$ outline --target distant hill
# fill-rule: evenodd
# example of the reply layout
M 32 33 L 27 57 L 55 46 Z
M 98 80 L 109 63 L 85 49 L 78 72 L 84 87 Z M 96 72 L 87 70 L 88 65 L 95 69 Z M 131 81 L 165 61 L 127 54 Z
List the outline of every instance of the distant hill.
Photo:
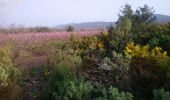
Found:
M 62 25 L 58 25 L 54 28 L 64 29 L 68 27 L 68 26 L 72 26 L 76 29 L 104 29 L 111 25 L 114 26 L 115 26 L 115 23 L 113 22 L 87 22 L 83 23 L 76 23 L 78 24 L 75 23 Z
M 114 26 L 116 26 L 115 22 L 86 22 L 84 23 L 74 23 L 62 25 L 58 25 L 54 27 L 60 29 L 64 29 L 68 27 L 68 26 L 72 26 L 76 29 L 104 29 L 111 25 Z M 155 23 L 166 23 L 170 22 L 170 16 L 166 15 L 159 14 L 155 14 L 156 18 Z
M 166 23 L 170 22 L 170 16 L 166 15 L 159 14 L 155 14 L 156 18 L 155 22 L 158 23 Z

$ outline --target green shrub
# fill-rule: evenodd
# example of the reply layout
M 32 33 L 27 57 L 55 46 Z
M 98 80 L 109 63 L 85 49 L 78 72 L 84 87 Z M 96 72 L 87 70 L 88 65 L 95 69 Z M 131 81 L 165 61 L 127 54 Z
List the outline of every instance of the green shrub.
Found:
M 153 100 L 170 100 L 170 92 L 168 90 L 167 92 L 163 89 L 159 89 L 161 90 L 154 90 L 153 93 L 154 97 Z
M 73 32 L 74 31 L 74 27 L 70 26 L 68 26 L 66 30 L 68 32 Z
M 44 93 L 42 97 L 44 97 L 41 99 L 45 99 L 47 100 L 51 99 L 56 100 L 68 100 L 72 99 L 77 100 L 100 100 L 98 99 L 102 98 L 102 100 L 111 100 L 114 98 L 116 98 L 116 100 L 119 100 L 119 98 L 122 100 L 132 100 L 133 96 L 129 93 L 121 92 L 117 89 L 111 87 L 109 90 L 107 87 L 91 84 L 91 83 L 86 81 L 80 77 L 76 77 L 75 73 L 73 72 L 80 66 L 81 66 L 82 61 L 80 56 L 69 54 L 68 52 L 62 51 L 55 51 L 49 55 L 49 60 L 48 62 L 49 68 L 47 68 L 50 74 L 48 75 L 46 84 L 44 88 Z M 110 96 L 111 94 L 111 98 Z
M 102 52 L 104 51 L 104 46 L 103 41 L 98 40 L 98 37 L 94 36 L 89 36 L 79 37 L 75 35 L 72 35 L 70 39 L 71 43 L 70 42 L 71 46 L 75 52 L 75 53 L 80 55 L 83 56 L 88 55 L 86 56 L 91 56 L 92 54 L 100 56 L 102 56 Z
M 75 69 L 80 67 L 82 62 L 81 59 L 81 57 L 74 55 L 70 54 L 69 52 L 57 50 L 55 50 L 50 53 L 49 53 L 48 57 L 48 61 L 47 62 L 48 66 L 44 73 L 45 73 L 47 79 L 47 83 L 44 88 L 44 92 L 45 92 L 44 94 L 45 98 L 55 97 L 53 95 L 54 92 L 58 92 L 57 93 L 63 90 L 65 86 L 67 86 L 69 81 L 73 80 L 75 77 Z M 64 85 L 63 87 L 61 86 Z
M 119 65 L 119 69 L 123 71 L 128 71 L 130 66 L 131 61 L 131 57 L 127 55 L 128 56 L 125 55 L 124 57 L 121 53 L 117 53 L 115 50 L 113 53 L 113 57 L 112 58 L 116 65 L 115 67 L 114 65 L 115 69 L 117 65 L 118 67 Z
M 119 89 L 111 87 L 109 89 L 110 97 L 109 95 L 109 100 L 133 100 L 133 95 L 131 93 L 127 92 L 128 93 L 122 92 L 120 92 Z
M 17 99 L 19 98 L 20 90 L 19 86 L 16 84 L 20 76 L 20 72 L 19 69 L 18 69 L 14 67 L 13 66 L 11 58 L 10 49 L 11 48 L 4 46 L 6 47 L 0 47 L 0 99 L 3 100 L 1 99 L 6 100 L 10 100 Z M 15 93 L 16 92 L 18 93 Z
M 113 88 L 112 86 L 109 88 L 106 87 L 101 85 L 95 84 L 92 85 L 92 84 L 88 82 L 81 78 L 79 79 L 68 80 L 58 81 L 57 85 L 56 90 L 51 93 L 52 94 L 51 96 L 53 100 L 85 100 L 133 100 L 133 95 L 131 93 L 127 92 L 123 92 L 121 91 L 117 88 Z M 50 98 L 46 98 L 47 100 Z
M 159 42 L 160 40 L 155 37 L 153 38 L 151 38 L 148 43 L 152 49 L 153 48 L 159 46 Z
M 93 87 L 90 83 L 86 82 L 85 82 L 82 80 L 76 80 L 72 81 L 64 81 L 69 83 L 66 84 L 68 84 L 66 88 L 65 86 L 65 90 L 59 91 L 59 93 L 54 92 L 53 95 L 54 93 L 55 100 L 72 100 L 70 99 L 79 100 L 87 100 L 89 98 L 90 94 L 90 93 L 93 89 Z

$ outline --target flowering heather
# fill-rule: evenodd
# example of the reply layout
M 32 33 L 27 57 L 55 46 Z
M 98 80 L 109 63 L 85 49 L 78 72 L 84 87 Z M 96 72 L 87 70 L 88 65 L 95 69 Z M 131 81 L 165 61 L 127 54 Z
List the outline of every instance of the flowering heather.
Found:
M 13 41 L 19 43 L 34 43 L 41 42 L 45 42 L 50 40 L 59 39 L 63 40 L 64 39 L 68 39 L 71 35 L 72 34 L 77 34 L 79 36 L 86 36 L 95 35 L 101 33 L 98 31 L 78 31 L 76 32 L 51 32 L 47 33 L 49 32 L 39 33 L 25 33 L 21 34 L 23 33 L 15 34 L 0 34 L 0 43 L 3 43 L 7 41 Z
M 0 34 L 0 44 L 5 43 L 7 40 L 7 35 L 3 34 Z

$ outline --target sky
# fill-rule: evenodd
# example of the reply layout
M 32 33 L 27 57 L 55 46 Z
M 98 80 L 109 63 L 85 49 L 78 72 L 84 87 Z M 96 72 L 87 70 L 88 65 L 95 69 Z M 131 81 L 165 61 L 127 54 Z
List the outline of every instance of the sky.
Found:
M 123 6 L 123 5 L 128 4 L 127 3 L 131 5 L 134 10 L 139 7 L 141 7 L 145 4 L 147 4 L 155 9 L 155 13 L 158 14 L 170 15 L 170 0 L 0 0 L 0 25 L 3 26 L 8 26 L 12 24 L 18 25 L 31 26 L 48 26 L 52 27 L 56 25 L 72 23 L 91 22 L 99 21 L 112 22 L 117 20 L 119 12 Z

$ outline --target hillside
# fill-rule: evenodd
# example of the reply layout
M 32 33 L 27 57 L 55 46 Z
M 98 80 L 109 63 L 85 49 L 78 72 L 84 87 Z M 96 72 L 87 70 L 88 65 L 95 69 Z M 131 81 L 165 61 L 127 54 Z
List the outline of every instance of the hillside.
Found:
M 104 22 L 100 21 L 102 22 L 91 22 L 77 23 L 66 24 L 60 25 L 55 26 L 55 28 L 62 29 L 64 29 L 69 26 L 72 26 L 76 29 L 104 29 L 111 25 L 114 26 L 116 25 L 115 22 Z M 166 23 L 170 22 L 170 16 L 166 15 L 159 14 L 155 14 L 156 18 L 155 23 Z

